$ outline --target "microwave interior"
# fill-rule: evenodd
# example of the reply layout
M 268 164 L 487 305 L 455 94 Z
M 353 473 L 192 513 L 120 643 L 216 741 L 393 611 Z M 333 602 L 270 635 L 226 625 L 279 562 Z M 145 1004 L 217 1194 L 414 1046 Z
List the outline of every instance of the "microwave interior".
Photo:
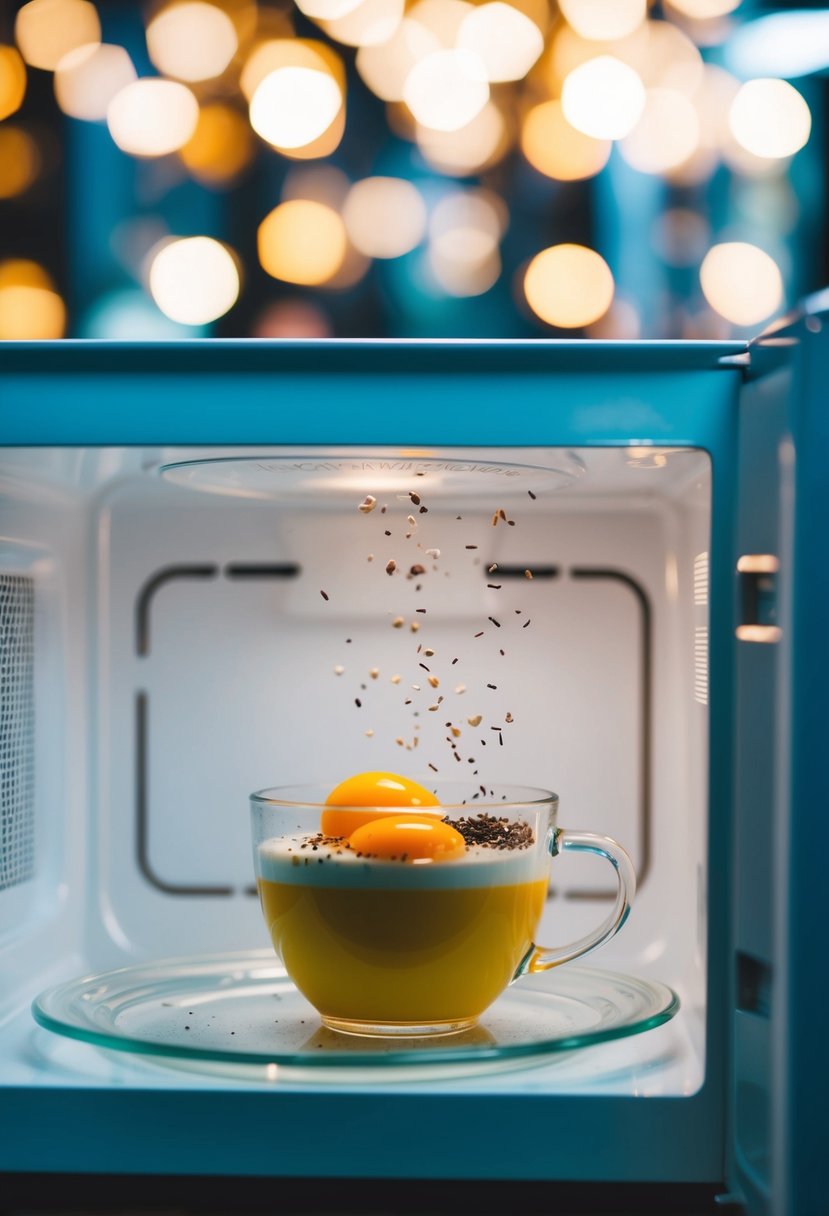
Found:
M 588 964 L 661 980 L 675 989 L 683 1006 L 673 1021 L 654 1031 L 499 1078 L 498 1086 L 520 1092 L 546 1075 L 557 1093 L 686 1097 L 700 1090 L 706 1074 L 708 888 L 708 607 L 712 461 L 701 448 L 634 446 L 406 449 L 360 448 L 69 447 L 4 449 L 0 470 L 4 522 L 0 542 L 0 620 L 4 639 L 2 833 L 0 837 L 0 954 L 13 981 L 3 1010 L 11 1079 L 38 1086 L 64 1068 L 67 1076 L 130 1075 L 131 1059 L 97 1060 L 91 1048 L 47 1036 L 46 1058 L 19 1049 L 32 1027 L 19 999 L 62 977 L 155 958 L 268 947 L 253 880 L 247 796 L 262 787 L 337 781 L 362 770 L 390 770 L 417 778 L 542 787 L 560 795 L 559 824 L 609 835 L 627 847 L 638 873 L 636 902 L 628 924 Z M 608 867 L 596 858 L 558 858 L 538 938 L 550 944 L 576 939 L 602 920 L 614 895 Z M 423 679 L 423 647 L 441 678 L 439 695 Z

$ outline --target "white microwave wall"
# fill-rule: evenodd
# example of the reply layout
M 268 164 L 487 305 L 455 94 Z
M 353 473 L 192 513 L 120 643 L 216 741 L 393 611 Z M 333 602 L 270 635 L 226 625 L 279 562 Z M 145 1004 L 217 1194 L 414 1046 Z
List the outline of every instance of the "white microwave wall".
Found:
M 423 553 L 401 538 L 409 508 L 393 498 L 387 515 L 361 516 L 356 504 L 376 487 L 368 470 L 345 486 L 308 495 L 259 500 L 174 485 L 158 473 L 168 462 L 242 454 L 239 450 L 89 449 L 8 450 L 3 457 L 2 609 L 16 658 L 3 708 L 14 724 L 4 746 L 15 778 L 5 785 L 0 868 L 0 948 L 6 972 L 22 981 L 50 973 L 67 953 L 94 971 L 141 958 L 267 945 L 252 882 L 246 796 L 261 786 L 341 779 L 352 771 L 385 768 L 455 779 L 444 721 L 457 719 L 481 780 L 544 786 L 561 795 L 560 823 L 612 835 L 630 849 L 641 882 L 633 915 L 621 935 L 596 956 L 596 964 L 658 977 L 679 990 L 684 1006 L 651 1085 L 658 1094 L 690 1094 L 705 1075 L 708 625 L 707 580 L 711 500 L 710 461 L 702 451 L 631 448 L 446 449 L 437 456 L 577 470 L 577 477 L 532 501 L 525 492 L 439 494 L 416 527 L 421 544 L 441 549 L 440 569 L 416 581 L 384 574 L 386 556 Z M 558 861 L 540 939 L 570 941 L 602 919 L 610 891 L 599 861 Z M 401 689 L 417 681 L 420 638 L 440 656 L 459 656 L 444 672 L 445 712 L 420 714 L 419 747 Z M 466 717 L 492 709 L 515 718 L 501 746 L 466 725 Z M 575 1068 L 566 1083 L 577 1093 L 598 1083 Z M 516 526 L 492 526 L 492 512 L 503 505 Z M 409 630 L 418 604 L 429 605 L 416 637 Z M 400 453 L 360 448 L 369 464 Z M 342 449 L 313 452 L 323 469 Z M 291 449 L 273 448 L 260 455 L 285 458 Z M 400 631 L 389 624 L 399 612 L 407 621 Z

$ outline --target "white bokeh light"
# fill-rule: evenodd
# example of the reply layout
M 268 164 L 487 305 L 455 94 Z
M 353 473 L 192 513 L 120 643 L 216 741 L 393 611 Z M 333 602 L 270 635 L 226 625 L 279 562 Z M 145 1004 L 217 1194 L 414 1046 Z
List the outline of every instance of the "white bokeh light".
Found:
M 640 118 L 645 104 L 645 90 L 639 75 L 629 66 L 613 56 L 603 55 L 587 61 L 569 73 L 563 83 L 561 100 L 564 115 L 572 126 L 593 138 L 615 140 L 622 139 L 633 129 Z
M 136 79 L 136 71 L 126 50 L 121 46 L 109 44 L 91 44 L 73 50 L 61 59 L 55 70 L 54 85 L 56 99 L 62 111 L 72 117 L 89 121 L 105 120 L 109 104 L 119 91 Z
M 751 80 L 742 85 L 733 101 L 729 114 L 729 123 L 732 134 L 740 145 L 755 156 L 772 159 L 782 159 L 793 155 L 805 145 L 811 132 L 811 115 L 807 103 L 798 91 L 785 81 L 771 78 Z
M 420 60 L 410 72 L 404 87 L 404 99 L 416 120 L 426 127 L 442 131 L 456 130 L 470 123 L 489 101 L 489 88 L 484 65 L 478 56 L 466 50 L 439 50 Z
M 477 7 L 465 17 L 458 34 L 457 47 L 475 53 L 484 64 L 489 82 L 505 82 L 523 79 L 538 59 L 544 49 L 544 39 L 537 25 L 516 8 L 497 0 Z
M 250 104 L 250 121 L 255 131 L 265 140 L 275 146 L 283 148 L 298 148 L 310 143 L 324 133 L 335 119 L 342 106 L 342 95 L 338 84 L 330 74 L 304 67 L 287 66 L 270 73 L 256 89 Z
M 152 157 L 166 155 L 182 147 L 192 136 L 198 123 L 199 109 L 195 96 L 185 85 L 177 82 L 145 77 L 128 84 L 115 95 L 107 110 L 107 123 L 113 139 L 122 150 L 134 156 Z
M 208 324 L 226 313 L 238 299 L 240 286 L 239 275 L 234 259 L 223 245 L 211 238 L 201 236 L 176 240 L 164 244 L 152 258 L 149 273 L 149 288 L 156 305 L 169 319 L 183 324 L 196 325 Z
M 215 78 L 226 70 L 238 48 L 238 39 L 234 25 L 229 16 L 219 8 L 202 0 L 189 0 L 164 9 L 149 22 L 146 31 L 147 48 L 151 60 L 161 73 L 189 82 L 193 82 Z
M 703 260 L 700 270 L 700 280 L 703 293 L 710 307 L 732 323 L 741 326 L 754 325 L 766 320 L 779 309 L 783 301 L 783 286 L 781 273 L 775 261 L 757 246 L 743 242 L 729 242 L 712 246 Z
M 379 176 L 364 179 L 354 184 L 347 196 L 342 214 L 346 229 L 353 245 L 366 256 L 378 258 L 396 258 L 412 250 L 422 239 L 426 226 L 426 208 L 420 193 L 412 183 L 403 179 Z

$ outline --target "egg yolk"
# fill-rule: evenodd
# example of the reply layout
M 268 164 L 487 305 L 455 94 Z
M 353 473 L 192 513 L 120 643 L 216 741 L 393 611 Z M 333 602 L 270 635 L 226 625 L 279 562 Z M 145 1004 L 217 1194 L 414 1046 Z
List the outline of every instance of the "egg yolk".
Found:
M 349 842 L 351 849 L 358 853 L 383 859 L 413 862 L 439 862 L 457 859 L 463 855 L 466 847 L 463 836 L 452 827 L 433 816 L 410 814 L 387 815 L 364 824 L 352 833 Z
M 388 812 L 376 808 L 389 807 L 440 807 L 439 802 L 429 790 L 415 782 L 397 774 L 380 771 L 369 771 L 349 777 L 334 788 L 326 799 L 326 808 L 344 808 L 343 810 L 327 809 L 321 815 L 321 831 L 326 835 L 348 837 L 362 825 L 386 816 Z M 358 807 L 372 808 L 357 813 L 352 809 Z

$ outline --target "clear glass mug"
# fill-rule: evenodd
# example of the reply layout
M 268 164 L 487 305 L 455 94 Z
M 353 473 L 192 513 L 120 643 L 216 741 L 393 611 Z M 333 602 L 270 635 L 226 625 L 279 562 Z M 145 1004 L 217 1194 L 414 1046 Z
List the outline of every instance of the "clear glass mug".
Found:
M 522 976 L 564 964 L 603 944 L 619 931 L 629 914 L 637 880 L 626 850 L 608 837 L 557 827 L 558 796 L 544 790 L 504 785 L 469 798 L 469 788 L 446 783 L 434 787 L 439 808 L 337 807 L 338 816 L 354 816 L 355 827 L 374 811 L 377 815 L 430 813 L 464 828 L 464 832 L 496 838 L 485 846 L 467 843 L 466 854 L 455 860 L 377 859 L 354 853 L 344 839 L 320 837 L 320 823 L 330 785 L 273 788 L 257 792 L 250 797 L 255 874 L 264 917 L 275 949 L 292 981 L 330 1028 L 354 1034 L 410 1036 L 453 1033 L 470 1028 L 507 986 Z M 595 931 L 564 947 L 536 945 L 535 935 L 547 896 L 552 857 L 571 851 L 594 852 L 614 867 L 618 885 L 613 909 Z

